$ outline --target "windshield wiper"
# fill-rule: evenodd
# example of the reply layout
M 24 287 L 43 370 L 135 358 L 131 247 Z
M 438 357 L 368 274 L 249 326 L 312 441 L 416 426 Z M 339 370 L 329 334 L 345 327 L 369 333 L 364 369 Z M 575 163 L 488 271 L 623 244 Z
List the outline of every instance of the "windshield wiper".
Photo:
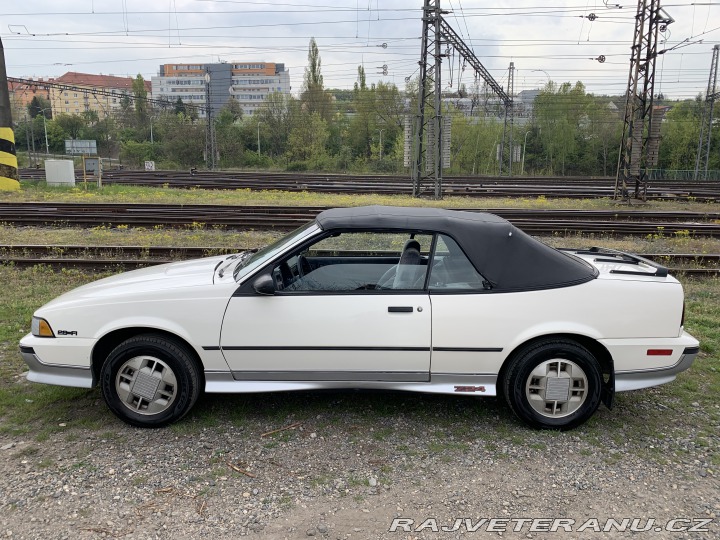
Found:
M 224 276 L 224 272 L 228 265 L 235 259 L 242 256 L 244 252 L 242 252 L 242 253 L 229 256 L 224 262 L 225 263 L 222 268 L 218 271 L 218 277 L 221 278 Z
M 255 248 L 253 249 L 247 250 L 240 253 L 239 258 L 240 256 L 240 262 L 244 262 L 252 255 L 258 251 L 258 250 L 259 249 Z
M 239 259 L 240 265 L 246 261 L 250 256 L 258 250 L 256 249 L 250 249 L 242 252 L 238 254 L 232 255 L 225 260 L 225 263 L 218 273 L 218 278 L 223 278 L 224 273 L 227 268 L 235 259 Z

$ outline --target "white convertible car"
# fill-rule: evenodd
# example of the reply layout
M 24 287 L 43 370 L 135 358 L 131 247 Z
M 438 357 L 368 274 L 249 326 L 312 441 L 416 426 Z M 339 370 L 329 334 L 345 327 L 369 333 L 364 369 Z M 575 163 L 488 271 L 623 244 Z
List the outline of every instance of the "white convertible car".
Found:
M 99 386 L 109 408 L 124 421 L 137 426 L 156 427 L 176 421 L 188 412 L 202 391 L 231 393 L 344 388 L 388 389 L 474 396 L 503 396 L 517 416 L 533 427 L 568 430 L 589 419 L 601 401 L 611 408 L 615 392 L 666 384 L 691 365 L 699 350 L 699 342 L 683 330 L 684 296 L 680 283 L 661 266 L 633 255 L 595 248 L 584 251 L 557 250 L 544 245 L 501 218 L 487 213 L 372 206 L 323 211 L 315 220 L 260 251 L 155 266 L 103 279 L 68 292 L 40 308 L 32 319 L 32 332 L 19 343 L 31 381 L 77 387 Z

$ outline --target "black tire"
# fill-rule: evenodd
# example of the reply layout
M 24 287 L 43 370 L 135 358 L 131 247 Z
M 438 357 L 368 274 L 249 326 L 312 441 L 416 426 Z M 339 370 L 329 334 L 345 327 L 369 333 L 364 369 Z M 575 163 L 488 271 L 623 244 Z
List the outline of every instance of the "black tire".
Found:
M 199 397 L 201 382 L 199 368 L 192 355 L 182 343 L 158 334 L 143 334 L 124 341 L 111 352 L 103 364 L 100 375 L 100 384 L 103 397 L 110 410 L 123 421 L 138 427 L 163 427 L 182 418 L 191 408 Z
M 574 341 L 567 339 L 548 339 L 533 343 L 521 349 L 516 353 L 508 366 L 502 385 L 502 390 L 506 400 L 513 412 L 523 421 L 534 428 L 543 429 L 568 430 L 577 427 L 589 419 L 597 409 L 600 402 L 602 383 L 602 376 L 600 366 L 597 360 L 585 347 Z M 545 377 L 540 376 L 538 372 L 546 373 Z

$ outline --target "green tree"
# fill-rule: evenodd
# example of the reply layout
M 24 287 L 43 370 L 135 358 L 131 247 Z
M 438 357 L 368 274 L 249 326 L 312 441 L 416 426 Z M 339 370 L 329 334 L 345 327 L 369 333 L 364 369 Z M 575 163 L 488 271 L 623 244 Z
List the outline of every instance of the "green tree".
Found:
M 76 114 L 69 115 L 64 113 L 58 115 L 54 120 L 72 140 L 81 138 L 82 131 L 86 126 L 85 120 L 80 116 Z
M 354 98 L 353 102 L 354 114 L 349 125 L 350 144 L 353 150 L 354 155 L 363 158 L 369 158 L 372 154 L 372 138 L 375 131 L 376 117 L 374 88 L 368 88 L 366 84 L 366 78 L 363 66 L 358 66 L 358 78 L 354 85 Z
M 695 100 L 688 100 L 674 103 L 671 109 L 666 115 L 662 126 L 660 152 L 660 167 L 665 169 L 694 170 L 696 162 L 699 137 L 699 130 L 702 112 L 702 99 L 699 95 Z
M 204 164 L 205 137 L 205 124 L 194 122 L 189 116 L 182 114 L 167 113 L 161 115 L 155 123 L 156 140 L 160 141 L 160 156 L 168 167 L 190 167 Z
M 243 111 L 241 105 L 234 96 L 231 96 L 226 104 L 222 108 L 221 112 L 225 111 L 231 115 L 233 121 L 237 121 L 242 119 L 243 115 Z
M 109 116 L 105 116 L 99 120 L 97 113 L 85 117 L 90 119 L 87 126 L 83 131 L 83 136 L 88 139 L 97 141 L 98 154 L 105 156 L 117 156 L 120 150 L 119 141 L 117 135 L 117 125 L 113 118 Z M 90 113 L 95 111 L 86 111 Z
M 143 167 L 145 161 L 156 160 L 156 147 L 148 142 L 127 141 L 122 143 L 121 142 L 120 158 L 124 164 L 134 167 L 139 168 Z
M 242 165 L 244 145 L 245 147 L 242 127 L 237 116 L 237 109 L 232 106 L 225 105 L 220 111 L 215 119 L 215 131 L 217 148 L 220 158 L 220 167 L 230 167 Z M 233 101 L 239 106 L 235 100 L 231 99 Z
M 502 138 L 503 125 L 491 118 L 480 117 L 471 119 L 462 114 L 453 114 L 452 109 L 444 114 L 450 114 L 452 118 L 450 172 L 454 174 L 495 174 L 497 170 L 496 148 Z
M 589 121 L 586 140 L 588 151 L 593 160 L 593 167 L 585 171 L 586 174 L 601 174 L 605 176 L 613 174 L 616 168 L 618 152 L 621 142 L 623 121 L 621 117 L 621 112 L 617 110 L 609 99 L 594 98 L 588 113 Z
M 186 114 L 186 107 L 184 103 L 181 98 L 182 97 L 178 97 L 174 105 L 174 110 L 175 114 Z
M 30 102 L 27 107 L 28 113 L 33 120 L 38 115 L 42 114 L 48 119 L 52 118 L 51 104 L 49 100 L 41 96 L 35 95 Z
M 308 65 L 305 70 L 303 86 L 301 96 L 301 100 L 304 111 L 309 114 L 318 113 L 322 119 L 326 121 L 330 119 L 332 115 L 331 103 L 332 97 L 324 88 L 323 77 L 321 71 L 321 60 L 315 39 L 311 38 L 309 46 L 308 59 Z
M 559 87 L 550 81 L 545 88 L 538 96 L 535 101 L 535 124 L 542 132 L 542 144 L 547 156 L 549 169 L 552 175 L 559 173 L 565 176 L 567 167 L 572 163 L 572 158 L 577 156 L 579 147 L 583 137 L 583 123 L 587 122 L 588 107 L 592 97 L 586 94 L 584 85 L 578 81 L 574 86 L 569 83 L 563 83 Z
M 382 140 L 383 146 L 382 155 L 386 157 L 394 155 L 395 163 L 394 168 L 398 169 L 402 166 L 403 152 L 395 153 L 398 139 L 402 149 L 404 144 L 403 139 L 406 110 L 405 98 L 394 84 L 381 81 L 374 86 L 374 107 L 376 115 L 376 130 L 383 129 Z
M 86 110 L 81 113 L 81 117 L 82 117 L 85 124 L 89 126 L 95 124 L 99 121 L 99 116 L 97 111 L 91 110 Z
M 252 125 L 257 129 L 259 123 L 264 148 L 263 152 L 273 156 L 280 156 L 286 151 L 290 133 L 295 125 L 295 120 L 301 117 L 299 104 L 292 96 L 278 92 L 273 92 L 268 95 L 261 106 L 252 118 Z
M 123 95 L 119 101 L 119 111 L 117 118 L 120 128 L 125 129 L 134 129 L 136 116 L 133 107 L 133 102 L 129 95 Z
M 138 128 L 143 129 L 149 125 L 148 120 L 148 112 L 147 91 L 144 79 L 139 73 L 136 78 L 132 82 L 132 89 L 134 98 L 134 102 L 137 126 Z
M 375 86 L 375 109 L 381 123 L 389 128 L 394 127 L 401 131 L 404 129 L 404 118 L 407 113 L 406 110 L 405 97 L 394 84 L 381 81 Z
M 405 98 L 394 84 L 382 82 L 368 86 L 364 67 L 358 66 L 358 79 L 354 86 L 353 112 L 348 131 L 348 143 L 358 161 L 358 165 L 368 165 L 371 170 L 382 172 L 392 172 L 400 169 L 402 162 L 402 153 L 396 153 L 396 140 L 402 137 L 406 112 Z
M 64 152 L 64 142 L 68 137 L 60 125 L 54 120 L 47 120 L 47 134 L 50 151 L 55 153 Z
M 293 161 L 309 162 L 308 165 L 314 168 L 318 165 L 322 165 L 327 157 L 326 150 L 326 144 L 328 137 L 327 123 L 322 118 L 318 112 L 315 112 L 310 114 L 302 113 L 302 118 L 296 124 L 290 133 L 288 143 L 288 157 Z

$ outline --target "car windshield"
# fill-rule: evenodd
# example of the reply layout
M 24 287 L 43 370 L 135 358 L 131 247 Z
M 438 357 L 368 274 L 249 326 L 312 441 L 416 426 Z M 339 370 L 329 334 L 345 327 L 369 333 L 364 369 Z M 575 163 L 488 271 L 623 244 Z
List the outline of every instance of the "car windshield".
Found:
M 286 248 L 294 244 L 319 229 L 314 220 L 297 229 L 288 235 L 254 253 L 250 256 L 241 258 L 234 271 L 234 277 L 237 282 L 246 277 Z

